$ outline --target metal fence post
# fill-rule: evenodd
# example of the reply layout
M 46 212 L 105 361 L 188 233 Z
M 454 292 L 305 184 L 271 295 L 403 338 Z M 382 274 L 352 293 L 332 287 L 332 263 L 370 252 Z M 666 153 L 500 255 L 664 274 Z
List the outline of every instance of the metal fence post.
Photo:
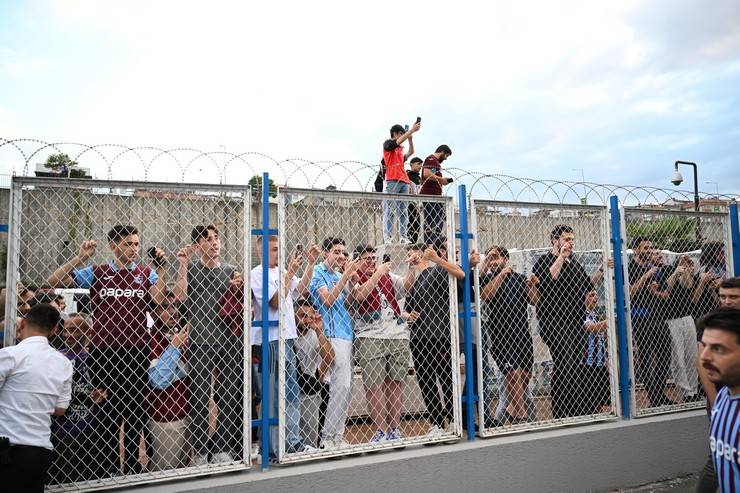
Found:
M 740 222 L 738 216 L 738 203 L 730 203 L 729 208 L 731 239 L 733 276 L 737 276 L 740 269 Z
M 475 441 L 475 429 L 474 420 L 475 406 L 478 397 L 475 393 L 473 377 L 475 371 L 473 365 L 472 330 L 472 316 L 470 292 L 469 240 L 473 237 L 468 228 L 466 186 L 461 184 L 458 188 L 459 220 L 459 230 L 456 236 L 460 239 L 460 248 L 461 266 L 465 275 L 463 289 L 463 308 L 461 314 L 463 318 L 464 351 L 465 357 L 465 390 L 462 398 L 466 406 L 466 414 L 464 418 L 467 424 L 468 440 Z
M 625 299 L 624 294 L 625 283 L 624 276 L 622 251 L 623 241 L 621 237 L 621 230 L 619 208 L 619 201 L 617 196 L 610 196 L 611 235 L 612 255 L 614 260 L 615 306 L 616 314 L 619 360 L 619 387 L 622 416 L 626 419 L 630 419 L 630 389 L 629 366 L 629 347 L 627 335 Z

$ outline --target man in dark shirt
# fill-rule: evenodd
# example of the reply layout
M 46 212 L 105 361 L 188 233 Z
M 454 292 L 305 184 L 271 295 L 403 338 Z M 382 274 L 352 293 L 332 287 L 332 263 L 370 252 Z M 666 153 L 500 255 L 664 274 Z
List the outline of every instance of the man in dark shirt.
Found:
M 412 245 L 419 241 L 420 224 L 421 220 L 419 206 L 415 201 L 408 204 L 408 227 L 407 236 Z M 413 195 L 419 195 L 421 186 L 421 177 L 420 173 L 423 162 L 420 157 L 413 157 L 410 162 L 410 168 L 407 172 L 407 176 L 411 182 L 410 186 L 409 193 Z
M 572 257 L 574 241 L 574 230 L 570 227 L 562 224 L 555 227 L 550 234 L 552 250 L 538 259 L 533 268 L 540 296 L 537 306 L 537 315 L 542 339 L 549 347 L 553 363 L 551 391 L 553 417 L 557 419 L 586 414 L 584 393 L 589 390 L 584 388 L 580 362 L 583 348 L 586 344 L 583 322 L 585 315 L 585 297 L 592 288 L 592 283 L 581 264 Z
M 654 249 L 651 241 L 646 237 L 639 236 L 633 239 L 631 244 L 634 254 L 628 265 L 628 269 L 631 317 L 634 341 L 637 347 L 641 369 L 642 378 L 652 407 L 674 404 L 664 393 L 670 360 L 670 338 L 666 321 L 666 302 L 660 294 L 666 290 L 666 278 L 663 266 L 657 264 L 654 260 Z
M 453 182 L 452 178 L 443 177 L 441 171 L 441 163 L 451 156 L 452 153 L 450 147 L 446 145 L 440 145 L 433 154 L 427 157 L 423 164 L 422 169 L 420 194 L 442 196 L 442 186 Z M 423 202 L 424 224 L 424 242 L 428 245 L 436 245 L 443 234 L 445 219 L 446 221 L 444 206 L 443 202 Z

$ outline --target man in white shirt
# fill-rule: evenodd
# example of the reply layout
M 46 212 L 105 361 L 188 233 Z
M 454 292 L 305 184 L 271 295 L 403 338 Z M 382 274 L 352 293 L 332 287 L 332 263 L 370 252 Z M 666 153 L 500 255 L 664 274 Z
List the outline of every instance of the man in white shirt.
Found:
M 283 273 L 282 293 L 280 289 L 280 271 L 278 265 L 278 236 L 270 236 L 268 240 L 268 318 L 271 322 L 279 320 L 280 303 L 282 303 L 284 320 L 285 358 L 285 401 L 286 453 L 295 453 L 307 451 L 300 434 L 300 392 L 297 380 L 294 345 L 296 334 L 296 327 L 293 304 L 295 299 L 306 294 L 308 285 L 312 276 L 312 267 L 320 253 L 317 245 L 312 245 L 305 255 L 307 263 L 303 276 L 300 280 L 296 275 L 303 261 L 303 254 L 297 251 L 290 255 L 287 271 Z M 270 373 L 269 410 L 271 418 L 278 418 L 278 397 L 279 339 L 279 327 L 271 327 L 269 331 L 269 368 Z M 250 285 L 254 302 L 253 309 L 255 322 L 262 320 L 263 300 L 263 269 L 261 263 L 250 271 Z M 277 457 L 279 442 L 277 426 L 270 426 L 270 457 Z M 253 354 L 261 355 L 262 332 L 260 327 L 253 327 L 252 336 Z M 262 252 L 262 236 L 257 243 L 260 256 Z M 261 395 L 265 395 L 264 388 Z
M 57 309 L 48 304 L 39 304 L 32 307 L 18 325 L 19 344 L 0 349 L 0 483 L 5 491 L 20 492 L 43 492 L 48 470 L 52 462 L 51 425 L 51 415 L 63 415 L 70 402 L 73 367 L 68 359 L 49 345 L 48 338 L 59 324 L 60 315 Z

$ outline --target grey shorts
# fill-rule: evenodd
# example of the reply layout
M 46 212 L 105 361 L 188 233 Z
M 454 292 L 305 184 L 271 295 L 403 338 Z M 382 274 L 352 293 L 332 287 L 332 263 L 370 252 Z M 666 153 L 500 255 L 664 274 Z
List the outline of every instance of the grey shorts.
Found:
M 356 338 L 356 348 L 358 361 L 362 369 L 363 382 L 366 389 L 378 386 L 387 378 L 397 381 L 403 380 L 407 376 L 410 360 L 409 339 L 386 339 L 364 338 Z

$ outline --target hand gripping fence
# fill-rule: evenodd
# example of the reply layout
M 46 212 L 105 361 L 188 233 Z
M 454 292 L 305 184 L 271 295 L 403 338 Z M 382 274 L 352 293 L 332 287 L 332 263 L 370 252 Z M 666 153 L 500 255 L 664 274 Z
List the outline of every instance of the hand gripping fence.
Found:
M 48 485 L 50 491 L 97 489 L 248 468 L 249 464 L 248 434 L 244 434 L 244 423 L 249 421 L 248 347 L 244 325 L 251 310 L 243 278 L 249 264 L 249 245 L 244 234 L 250 222 L 250 193 L 244 186 L 138 183 L 83 180 L 55 180 L 32 178 L 13 178 L 8 285 L 22 283 L 24 292 L 35 291 L 34 301 L 56 303 L 64 312 L 64 327 L 49 341 L 74 363 L 72 401 L 64 416 L 52 418 L 52 439 L 55 452 Z M 14 323 L 7 320 L 6 343 L 15 341 Z

